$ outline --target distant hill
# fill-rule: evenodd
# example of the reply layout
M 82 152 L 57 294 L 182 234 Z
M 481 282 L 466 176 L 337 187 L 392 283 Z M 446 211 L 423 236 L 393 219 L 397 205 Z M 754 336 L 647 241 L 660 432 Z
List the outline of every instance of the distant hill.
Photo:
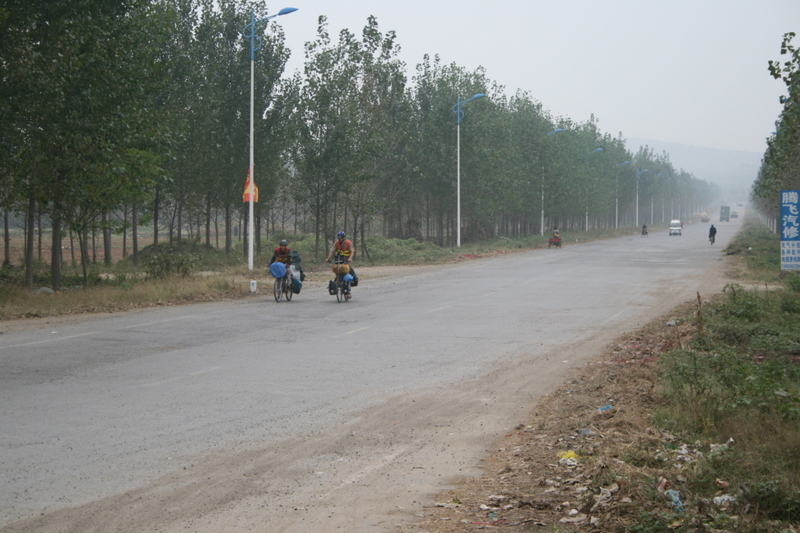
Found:
M 657 154 L 668 153 L 670 162 L 676 170 L 683 170 L 692 174 L 697 178 L 714 183 L 726 190 L 743 191 L 747 194 L 756 177 L 761 164 L 762 153 L 719 149 L 639 138 L 627 138 L 626 143 L 629 150 L 634 153 L 638 152 L 640 146 L 648 146 Z

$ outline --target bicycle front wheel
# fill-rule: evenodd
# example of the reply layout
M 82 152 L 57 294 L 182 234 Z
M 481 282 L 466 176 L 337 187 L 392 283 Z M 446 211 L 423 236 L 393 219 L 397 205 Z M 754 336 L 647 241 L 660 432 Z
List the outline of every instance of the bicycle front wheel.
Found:
M 345 287 L 344 282 L 341 278 L 341 275 L 337 275 L 336 284 L 336 293 L 337 301 L 340 302 L 345 301 Z
M 280 302 L 282 298 L 283 294 L 283 278 L 276 278 L 274 284 L 274 297 L 276 302 Z

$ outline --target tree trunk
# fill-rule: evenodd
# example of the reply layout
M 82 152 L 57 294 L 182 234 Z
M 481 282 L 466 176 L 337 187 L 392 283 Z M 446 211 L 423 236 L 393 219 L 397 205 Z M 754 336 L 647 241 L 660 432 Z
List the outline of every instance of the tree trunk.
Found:
M 42 220 L 41 209 L 37 214 L 37 250 L 38 262 L 42 264 Z
M 87 275 L 88 249 L 88 229 L 84 228 L 82 231 L 78 231 L 79 245 L 80 248 L 81 264 L 84 281 L 84 285 L 87 285 L 88 275 Z
M 182 202 L 178 200 L 177 205 L 177 249 L 180 251 L 182 248 L 182 206 Z
M 106 212 L 102 212 L 102 230 L 103 234 L 104 256 L 104 264 L 109 267 L 112 263 L 112 254 L 111 231 L 108 222 L 108 217 Z
M 239 225 L 242 228 L 240 232 L 241 240 L 243 244 L 242 249 L 244 258 L 248 260 L 248 255 L 249 239 L 253 238 L 249 233 L 249 213 L 248 209 L 245 209 L 240 219 L 243 222 Z
M 231 222 L 231 211 L 230 204 L 226 202 L 225 211 L 225 251 L 226 257 L 230 256 L 232 241 L 231 243 L 232 238 L 231 231 L 232 233 Z
M 255 209 L 256 213 L 254 221 L 255 223 L 255 228 L 254 232 L 255 240 L 255 246 L 256 250 L 255 255 L 257 256 L 261 256 L 261 236 L 262 218 L 260 215 L 260 209 Z
M 132 206 L 131 220 L 132 228 L 132 244 L 133 262 L 135 266 L 139 265 L 138 233 L 138 218 L 137 205 L 134 203 Z
M 123 232 L 122 255 L 123 259 L 127 257 L 127 247 L 128 225 L 128 205 L 126 202 L 123 207 Z
M 4 240 L 4 258 L 3 265 L 6 266 L 11 264 L 10 257 L 10 243 L 9 224 L 9 220 L 8 209 L 4 209 L 3 214 Z
M 214 215 L 213 220 L 214 224 L 215 246 L 215 247 L 218 251 L 219 248 L 219 238 L 218 215 L 218 210 L 216 207 L 214 210 Z
M 75 268 L 77 264 L 75 254 L 74 237 L 74 233 L 71 229 L 69 231 L 70 250 L 71 264 L 72 268 Z
M 91 238 L 92 246 L 92 264 L 97 264 L 97 257 L 96 234 L 96 227 L 93 225 L 91 232 L 91 234 L 92 240 Z
M 27 289 L 33 289 L 33 265 L 34 243 L 34 237 L 33 228 L 35 216 L 36 202 L 33 193 L 30 194 L 28 206 L 27 219 L 28 230 L 26 233 L 25 258 L 25 281 Z
M 158 217 L 160 197 L 160 187 L 156 186 L 156 191 L 154 202 L 153 226 L 154 238 L 153 236 L 154 253 L 158 254 Z
M 211 195 L 207 193 L 206 200 L 206 222 L 205 243 L 206 247 L 210 249 L 211 223 Z
M 51 280 L 52 290 L 57 291 L 61 291 L 61 216 L 60 211 L 61 207 L 56 193 L 54 200 L 52 220 L 52 239 L 51 262 Z

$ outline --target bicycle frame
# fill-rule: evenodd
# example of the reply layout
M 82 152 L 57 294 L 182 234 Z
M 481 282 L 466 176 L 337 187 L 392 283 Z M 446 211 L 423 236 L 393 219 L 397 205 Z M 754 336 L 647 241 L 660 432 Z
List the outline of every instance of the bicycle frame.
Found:
M 340 302 L 349 301 L 351 286 L 350 282 L 344 280 L 344 276 L 347 275 L 337 271 L 335 280 L 334 281 L 335 284 L 337 301 Z M 333 264 L 338 265 L 342 265 L 347 263 L 346 258 L 338 256 L 334 258 Z
M 285 295 L 287 301 L 291 301 L 293 295 L 292 288 L 292 277 L 289 269 L 287 268 L 285 276 L 275 279 L 273 291 L 276 302 L 280 302 Z

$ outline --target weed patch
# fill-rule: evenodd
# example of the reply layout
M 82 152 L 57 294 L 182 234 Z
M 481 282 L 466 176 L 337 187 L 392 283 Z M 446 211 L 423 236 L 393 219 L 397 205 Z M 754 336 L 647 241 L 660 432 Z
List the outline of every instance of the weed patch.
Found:
M 729 441 L 730 445 L 720 454 L 709 448 L 704 461 L 699 461 L 687 484 L 696 500 L 710 502 L 719 496 L 721 486 L 725 487 L 731 514 L 717 513 L 714 526 L 737 531 L 777 531 L 782 529 L 780 522 L 797 522 L 800 518 L 800 348 L 800 330 L 797 326 L 797 311 L 800 307 L 797 275 L 782 277 L 783 289 L 749 290 L 738 284 L 731 284 L 703 310 L 703 331 L 694 333 L 689 349 L 671 351 L 661 358 L 659 369 L 661 386 L 665 401 L 657 416 L 662 427 L 685 435 L 688 441 L 709 442 Z M 778 279 L 772 257 L 755 259 L 755 255 L 777 255 L 777 240 L 762 229 L 750 227 L 732 247 L 746 252 L 747 264 L 761 280 L 768 277 L 766 271 L 772 270 L 772 279 Z M 759 522 L 760 526 L 748 526 L 734 518 L 744 514 Z M 642 517 L 641 528 L 661 527 L 653 517 Z

